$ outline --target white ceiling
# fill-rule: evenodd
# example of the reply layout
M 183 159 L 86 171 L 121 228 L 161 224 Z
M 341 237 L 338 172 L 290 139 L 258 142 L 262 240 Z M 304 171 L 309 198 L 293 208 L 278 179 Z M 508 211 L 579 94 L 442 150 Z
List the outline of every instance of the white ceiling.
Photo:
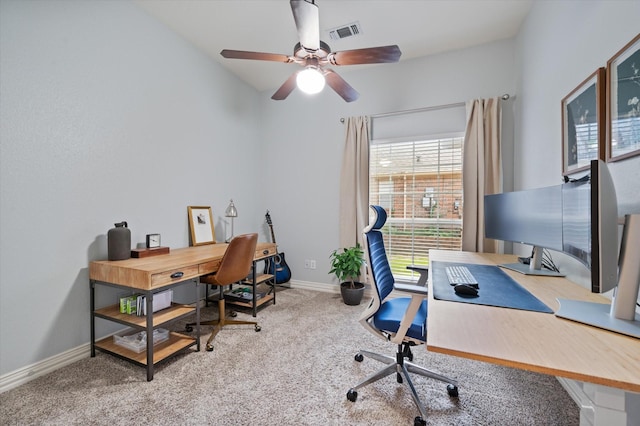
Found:
M 319 8 L 321 38 L 335 51 L 397 44 L 402 52 L 401 61 L 447 51 L 465 48 L 515 36 L 534 0 L 314 0 Z M 223 58 L 219 52 L 223 49 L 243 50 L 291 55 L 298 40 L 296 28 L 288 0 L 134 0 L 139 6 L 172 29 L 243 80 L 260 91 L 277 89 L 299 66 L 295 64 Z M 331 40 L 326 30 L 346 25 L 358 21 L 362 31 L 360 35 L 338 40 Z M 382 64 L 335 67 L 340 74 L 356 67 L 386 66 Z

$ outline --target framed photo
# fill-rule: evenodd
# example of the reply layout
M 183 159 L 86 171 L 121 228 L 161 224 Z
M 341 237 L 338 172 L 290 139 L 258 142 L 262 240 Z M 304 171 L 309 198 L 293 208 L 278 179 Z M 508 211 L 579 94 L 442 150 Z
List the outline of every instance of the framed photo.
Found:
M 191 245 L 195 246 L 207 244 L 215 244 L 215 238 L 214 227 L 211 207 L 205 206 L 188 206 L 188 213 L 191 241 Z
M 599 68 L 571 92 L 561 101 L 562 111 L 562 149 L 563 163 L 562 172 L 565 176 L 572 173 L 589 169 L 590 161 L 594 159 L 605 159 L 605 131 L 604 127 L 605 117 L 605 68 Z
M 634 156 L 640 154 L 640 33 L 607 62 L 607 89 L 608 93 L 607 102 L 607 150 L 606 155 L 607 161 L 615 161 Z

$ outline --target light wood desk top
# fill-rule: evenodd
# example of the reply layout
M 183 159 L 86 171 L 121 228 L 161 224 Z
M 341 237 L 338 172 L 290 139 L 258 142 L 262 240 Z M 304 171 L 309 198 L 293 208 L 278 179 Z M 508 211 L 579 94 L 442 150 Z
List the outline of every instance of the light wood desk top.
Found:
M 116 261 L 94 261 L 90 263 L 89 274 L 91 280 L 106 282 L 144 290 L 151 290 L 162 287 L 173 282 L 184 281 L 217 271 L 228 244 L 220 243 L 176 249 L 172 249 L 169 254 L 153 256 L 144 258 L 133 258 Z M 255 260 L 276 254 L 276 244 L 272 243 L 258 242 L 256 249 Z
M 557 317 L 553 314 L 438 300 L 434 299 L 430 273 L 429 284 L 427 350 L 432 351 L 587 382 L 618 388 L 628 391 L 640 392 L 640 340 Z M 502 270 L 556 312 L 558 308 L 557 297 L 569 299 L 608 303 L 608 299 L 596 294 L 564 278 L 528 276 L 504 269 Z M 515 256 L 436 250 L 430 250 L 430 261 L 459 262 L 482 264 L 514 263 Z

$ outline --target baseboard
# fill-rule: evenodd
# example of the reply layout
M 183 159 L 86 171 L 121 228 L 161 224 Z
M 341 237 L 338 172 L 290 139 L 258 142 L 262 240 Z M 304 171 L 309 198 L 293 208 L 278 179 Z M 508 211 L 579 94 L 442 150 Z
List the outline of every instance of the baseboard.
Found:
M 288 284 L 291 288 L 295 288 L 335 294 L 340 294 L 340 289 L 339 285 L 332 285 L 324 283 L 311 282 L 305 281 L 295 280 L 291 280 Z M 372 290 L 369 285 L 365 285 L 364 298 L 372 297 L 371 292 Z
M 333 285 L 329 285 L 325 283 L 311 282 L 307 281 L 295 280 L 291 280 L 290 282 L 283 285 L 293 288 L 303 289 L 316 291 L 328 293 L 340 293 L 339 286 Z
M 28 382 L 79 360 L 90 356 L 91 343 L 87 343 L 71 349 L 38 362 L 6 374 L 0 377 L 0 393 L 4 392 L 19 386 Z

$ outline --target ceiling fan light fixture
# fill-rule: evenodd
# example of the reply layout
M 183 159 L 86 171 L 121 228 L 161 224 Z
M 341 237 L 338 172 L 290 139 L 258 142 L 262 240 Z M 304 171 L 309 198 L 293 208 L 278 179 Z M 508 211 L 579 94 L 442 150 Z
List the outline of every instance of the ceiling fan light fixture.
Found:
M 325 78 L 321 72 L 317 68 L 313 67 L 308 67 L 298 73 L 296 77 L 296 83 L 298 88 L 305 93 L 310 94 L 316 94 L 322 91 L 325 85 Z
M 347 102 L 352 102 L 358 99 L 359 93 L 352 87 L 329 66 L 391 63 L 400 61 L 401 51 L 397 45 L 382 46 L 333 52 L 329 46 L 320 39 L 319 10 L 314 0 L 291 0 L 290 4 L 299 40 L 294 46 L 293 55 L 223 49 L 220 53 L 224 58 L 268 61 L 292 64 L 302 66 L 304 70 L 292 73 L 270 98 L 277 101 L 285 100 L 296 87 L 306 94 L 316 94 L 323 90 L 327 82 L 331 89 Z M 341 38 L 354 35 L 361 32 L 357 21 L 347 26 L 336 28 L 335 36 Z

